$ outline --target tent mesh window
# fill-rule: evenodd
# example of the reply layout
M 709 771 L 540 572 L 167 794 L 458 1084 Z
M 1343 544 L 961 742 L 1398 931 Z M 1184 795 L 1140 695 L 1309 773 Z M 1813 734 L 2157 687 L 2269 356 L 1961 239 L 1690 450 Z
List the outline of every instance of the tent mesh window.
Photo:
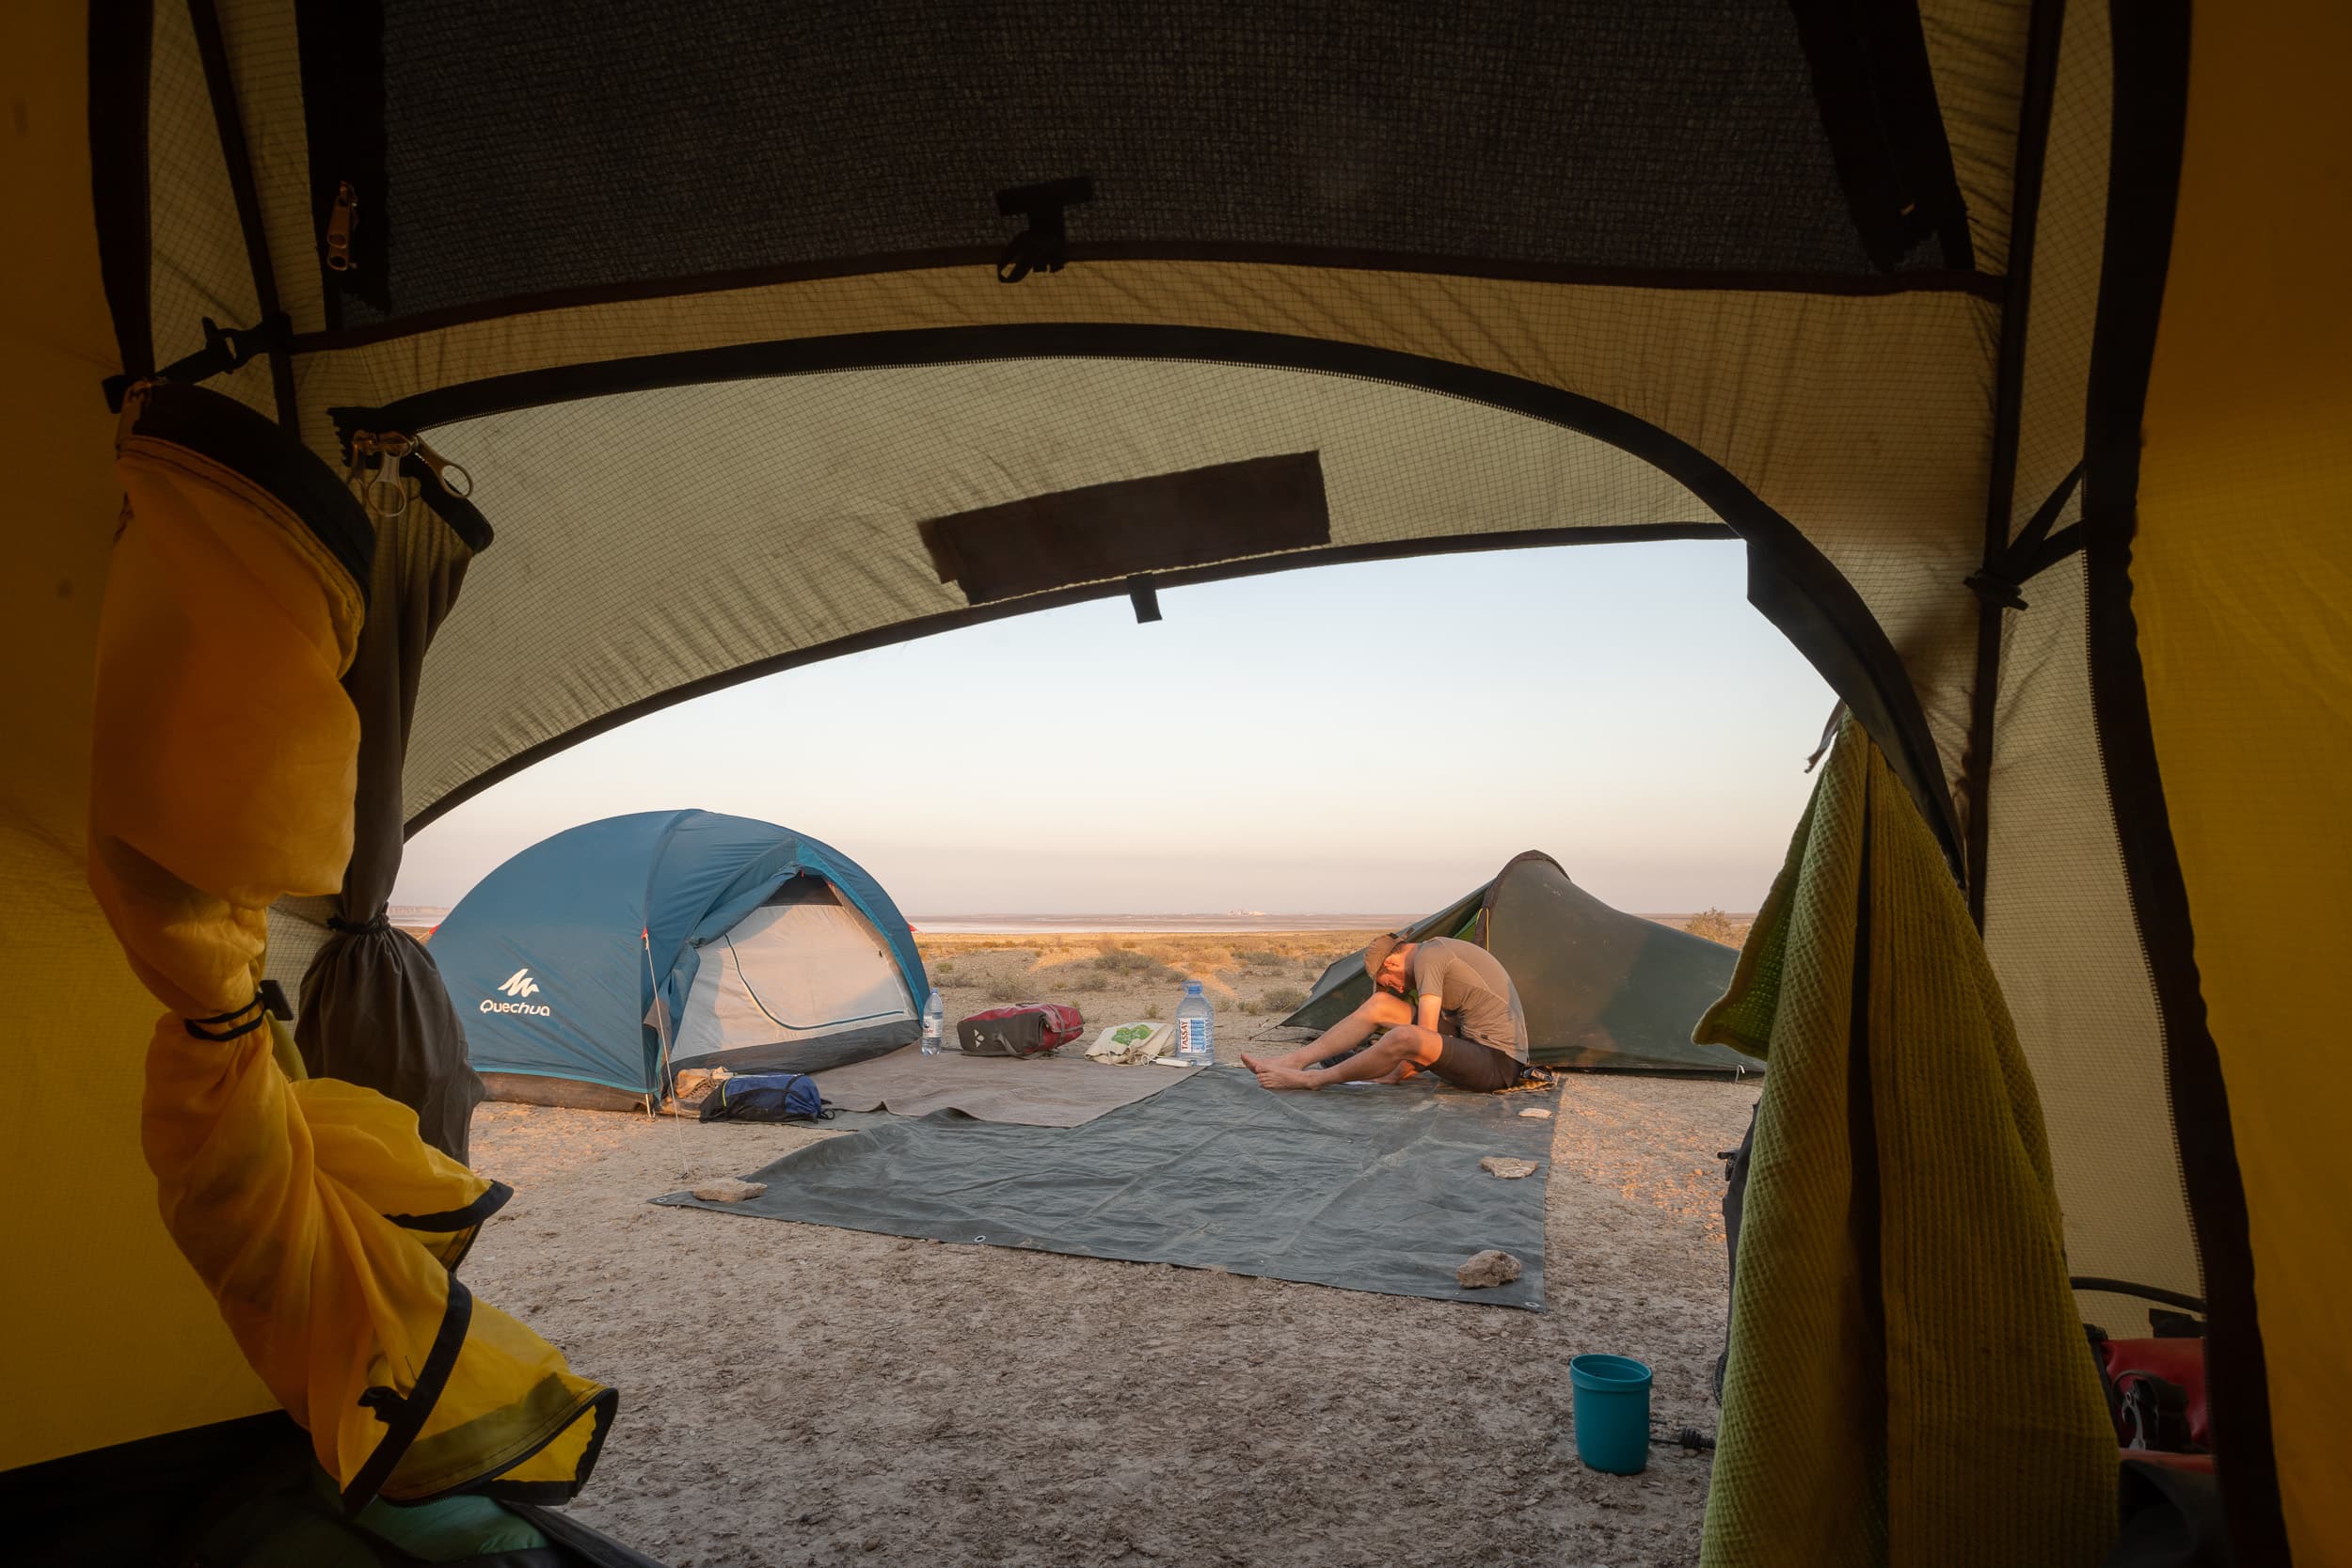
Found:
M 153 8 L 153 45 L 157 60 L 149 104 L 150 223 L 162 243 L 148 283 L 156 363 L 166 366 L 205 348 L 204 320 L 230 331 L 258 325 L 261 316 L 215 111 L 201 69 L 187 6 L 163 4 Z M 269 364 L 258 355 L 236 370 L 211 377 L 205 385 L 275 418 Z
M 1435 28 L 1420 8 L 1354 0 L 1239 26 L 1224 4 L 955 10 L 908 0 L 759 8 L 697 2 L 655 9 L 613 4 L 487 8 L 440 0 L 395 7 L 308 7 L 301 17 L 314 194 L 354 182 L 386 273 L 354 272 L 341 300 L 346 325 L 539 293 L 927 251 L 1000 247 L 1015 227 L 996 207 L 997 191 L 1091 173 L 1097 194 L 1071 221 L 1073 243 L 1315 250 L 1533 266 L 1846 274 L 1969 265 L 1918 29 L 1825 53 L 1802 7 L 1729 8 L 1694 0 L 1641 6 L 1471 4 Z M 1887 108 L 1920 84 L 1931 88 L 1918 113 L 1899 122 Z

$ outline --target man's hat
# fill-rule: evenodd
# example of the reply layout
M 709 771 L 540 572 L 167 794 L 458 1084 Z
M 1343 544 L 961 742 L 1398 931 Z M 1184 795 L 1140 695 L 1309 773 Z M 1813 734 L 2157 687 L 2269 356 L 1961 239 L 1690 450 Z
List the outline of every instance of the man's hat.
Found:
M 1367 947 L 1364 954 L 1366 972 L 1376 987 L 1382 965 L 1387 958 L 1404 940 L 1404 932 L 1391 932 L 1375 938 Z

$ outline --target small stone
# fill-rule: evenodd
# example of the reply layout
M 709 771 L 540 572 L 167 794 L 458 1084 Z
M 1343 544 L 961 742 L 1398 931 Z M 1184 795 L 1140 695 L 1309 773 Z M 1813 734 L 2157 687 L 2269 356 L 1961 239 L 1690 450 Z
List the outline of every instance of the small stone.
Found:
M 1522 1272 L 1522 1263 L 1514 1255 L 1496 1249 L 1488 1249 L 1475 1254 L 1456 1268 L 1457 1283 L 1464 1289 L 1476 1289 L 1507 1284 L 1517 1279 Z
M 762 1195 L 767 1189 L 766 1184 L 730 1178 L 706 1182 L 691 1188 L 693 1197 L 708 1202 L 742 1202 Z
M 1506 1180 L 1522 1179 L 1534 1173 L 1538 1167 L 1538 1161 L 1498 1156 L 1488 1156 L 1481 1159 L 1480 1167 L 1498 1177 Z
M 1550 1119 L 1554 1113 L 1548 1108 L 1531 1107 L 1517 1113 L 1521 1118 Z

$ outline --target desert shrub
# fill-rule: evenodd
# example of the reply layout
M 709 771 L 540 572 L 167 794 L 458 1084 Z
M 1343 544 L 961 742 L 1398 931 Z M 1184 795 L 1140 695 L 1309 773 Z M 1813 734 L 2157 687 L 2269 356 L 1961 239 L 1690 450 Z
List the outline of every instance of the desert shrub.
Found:
M 1129 948 L 1120 947 L 1102 950 L 1091 960 L 1093 967 L 1099 971 L 1132 981 L 1144 982 L 1169 980 L 1177 977 L 1177 972 L 1156 958 Z
M 1742 944 L 1746 929 L 1719 908 L 1711 908 L 1692 917 L 1684 923 L 1683 929 L 1690 933 L 1724 945 L 1737 948 Z
M 1274 987 L 1263 993 L 1259 999 L 1260 1009 L 1269 1013 L 1288 1013 L 1303 1004 L 1306 999 L 1305 991 L 1287 987 Z
M 934 975 L 942 979 L 954 974 L 955 966 L 952 961 L 942 961 L 936 964 L 934 971 Z
M 1232 955 L 1235 961 L 1249 966 L 1279 967 L 1286 962 L 1285 956 L 1280 952 L 1270 949 L 1257 949 L 1246 950 L 1236 949 Z
M 1027 988 L 1013 980 L 999 980 L 991 983 L 985 991 L 990 1002 L 1001 1004 L 1027 1000 Z
M 1110 984 L 1108 976 L 1098 971 L 1083 971 L 1072 976 L 1066 983 L 1065 989 L 1078 992 L 1100 992 L 1107 990 Z
M 1147 1020 L 1155 1021 L 1160 1019 L 1162 1012 L 1160 1006 L 1156 1002 L 1146 1006 L 1144 1016 Z
M 1213 1000 L 1213 1010 L 1219 1012 L 1231 1012 L 1236 1006 L 1237 998 L 1232 995 L 1220 993 Z

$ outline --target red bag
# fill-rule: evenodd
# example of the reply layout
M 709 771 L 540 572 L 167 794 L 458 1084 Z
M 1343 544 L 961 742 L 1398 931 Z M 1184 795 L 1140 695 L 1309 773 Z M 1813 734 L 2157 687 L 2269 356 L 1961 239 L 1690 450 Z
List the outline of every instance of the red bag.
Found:
M 2181 1452 L 2208 1450 L 2211 1446 L 2205 1389 L 2203 1339 L 2196 1338 L 2110 1339 L 2101 1336 L 2092 1342 L 2121 1445 L 2128 1449 Z
M 959 1043 L 965 1054 L 1023 1057 L 1046 1054 L 1081 1037 L 1085 1023 L 1078 1008 L 1067 1005 L 1033 1003 L 990 1008 L 964 1018 L 956 1024 Z

